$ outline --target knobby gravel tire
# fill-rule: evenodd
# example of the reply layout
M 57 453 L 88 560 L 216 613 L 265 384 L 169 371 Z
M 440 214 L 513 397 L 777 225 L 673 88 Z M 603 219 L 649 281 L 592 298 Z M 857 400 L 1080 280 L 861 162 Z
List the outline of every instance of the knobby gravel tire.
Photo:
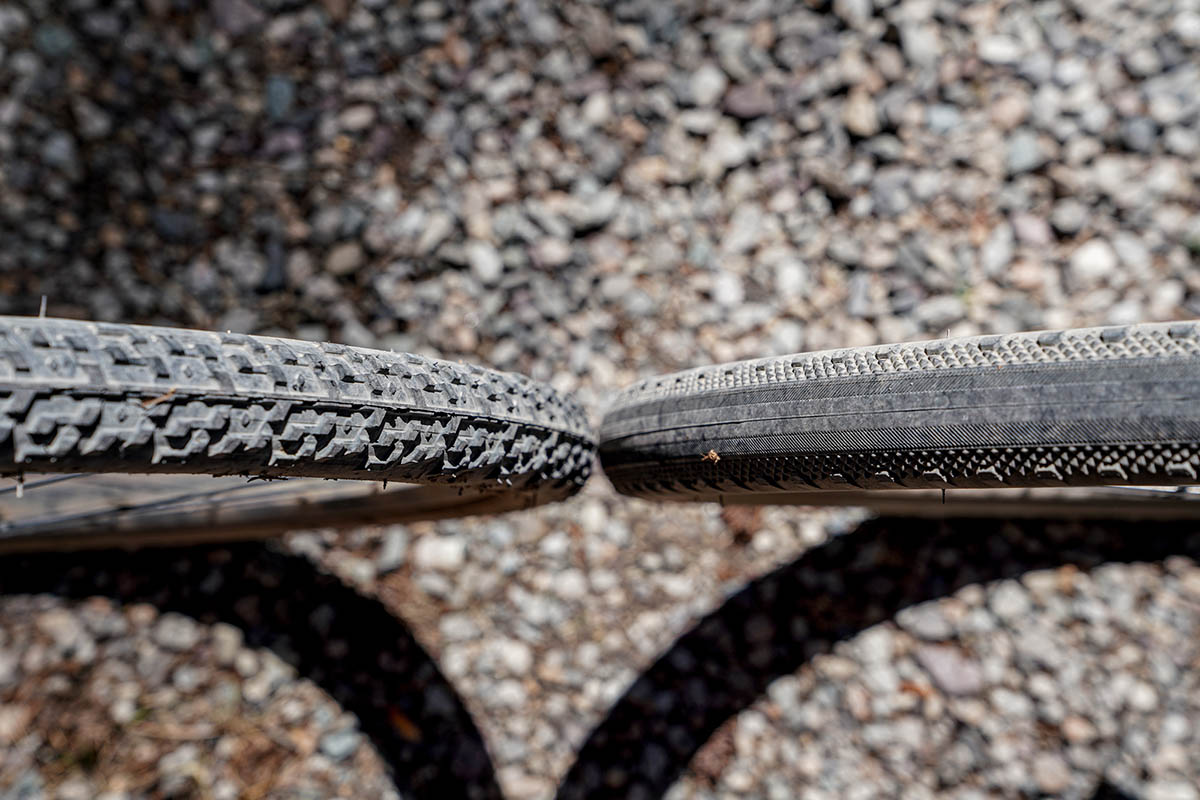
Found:
M 622 392 L 602 422 L 600 450 L 603 469 L 619 491 L 637 496 L 719 499 L 729 496 L 845 489 L 1195 484 L 1200 466 L 1200 327 L 1189 322 L 999 335 L 836 350 L 712 366 L 643 381 Z
M 293 476 L 378 480 L 567 495 L 585 483 L 593 460 L 594 440 L 581 408 L 549 387 L 523 377 L 413 355 L 259 336 L 52 319 L 0 317 L 0 475 L 34 472 L 182 472 L 220 475 Z

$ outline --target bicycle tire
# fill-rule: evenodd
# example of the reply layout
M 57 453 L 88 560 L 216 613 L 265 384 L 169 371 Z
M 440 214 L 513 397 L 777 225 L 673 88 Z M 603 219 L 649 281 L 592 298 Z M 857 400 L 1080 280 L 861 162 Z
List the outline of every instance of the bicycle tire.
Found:
M 1180 485 L 1196 482 L 1200 463 L 1200 325 L 1183 322 L 996 335 L 835 350 L 711 366 L 642 381 L 621 393 L 600 424 L 600 455 L 602 468 L 619 492 L 636 496 L 719 499 L 830 490 L 1123 485 Z
M 566 496 L 580 488 L 589 474 L 595 444 L 583 412 L 573 401 L 541 383 L 520 376 L 408 354 L 261 336 L 43 318 L 0 317 L 0 476 L 32 472 L 165 472 L 273 477 L 298 476 L 452 485 L 508 492 L 537 492 L 543 497 Z

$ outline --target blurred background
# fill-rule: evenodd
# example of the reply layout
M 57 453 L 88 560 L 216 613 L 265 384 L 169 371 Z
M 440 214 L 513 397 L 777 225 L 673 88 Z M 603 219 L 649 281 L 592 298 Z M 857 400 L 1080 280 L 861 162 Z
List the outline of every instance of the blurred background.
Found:
M 577 395 L 597 422 L 609 395 L 637 377 L 722 360 L 927 337 L 1196 317 L 1200 302 L 1200 3 L 1170 0 L 609 2 L 319 0 L 20 0 L 0 3 L 0 313 L 49 315 L 264 333 L 410 351 L 524 372 Z M 711 742 L 671 796 L 1091 796 L 1102 790 L 1152 798 L 1195 798 L 1200 735 L 1192 729 L 1200 696 L 1184 679 L 1200 629 L 1200 574 L 1186 557 L 1107 569 L 1103 582 L 1075 569 L 1047 581 L 986 583 L 933 605 L 922 623 L 885 622 L 843 644 L 833 661 L 805 665 Z M 601 478 L 568 505 L 494 519 L 290 537 L 288 545 L 380 599 L 409 626 L 475 718 L 506 797 L 551 797 L 586 736 L 645 666 L 730 593 L 856 524 L 853 512 L 679 508 L 618 500 Z M 385 790 L 378 751 L 304 675 L 262 672 L 273 657 L 206 623 L 160 642 L 153 606 L 23 596 L 0 602 L 0 798 L 370 796 Z M 190 739 L 178 731 L 209 718 L 219 686 L 287 770 L 235 758 L 246 730 L 226 721 Z M 43 704 L 69 695 L 94 711 L 97 724 L 59 735 Z M 1034 619 L 1040 639 L 1020 647 Z M 1071 652 L 1051 664 L 1037 653 Z

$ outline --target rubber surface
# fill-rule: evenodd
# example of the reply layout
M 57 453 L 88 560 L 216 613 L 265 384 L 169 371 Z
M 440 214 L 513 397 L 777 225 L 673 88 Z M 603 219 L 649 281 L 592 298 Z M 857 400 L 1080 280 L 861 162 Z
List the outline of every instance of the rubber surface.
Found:
M 600 452 L 604 470 L 619 491 L 632 495 L 704 497 L 827 489 L 916 488 L 1196 483 L 1200 464 L 1200 327 L 1193 323 L 1169 323 L 990 336 L 838 350 L 707 367 L 644 381 L 624 390 L 602 422 Z
M 438 483 L 569 494 L 586 482 L 593 460 L 594 440 L 580 407 L 548 387 L 523 377 L 411 355 L 266 337 L 50 319 L 0 317 L 0 475 L 29 472 L 177 472 L 261 476 L 302 476 Z

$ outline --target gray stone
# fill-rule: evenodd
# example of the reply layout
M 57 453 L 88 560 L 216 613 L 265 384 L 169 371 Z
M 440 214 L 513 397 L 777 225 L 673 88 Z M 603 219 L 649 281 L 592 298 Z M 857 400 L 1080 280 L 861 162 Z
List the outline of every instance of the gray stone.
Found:
M 874 102 L 866 91 L 855 89 L 850 92 L 843 106 L 841 116 L 842 123 L 849 132 L 860 137 L 870 137 L 876 135 L 880 130 L 880 124 L 879 115 Z
M 45 789 L 43 780 L 39 772 L 31 768 L 21 773 L 0 796 L 0 800 L 45 800 Z
M 1106 240 L 1096 237 L 1079 246 L 1070 257 L 1069 266 L 1069 274 L 1073 285 L 1081 289 L 1095 288 L 1112 278 L 1118 264 L 1116 252 Z
M 264 109 L 270 118 L 277 121 L 285 119 L 291 112 L 295 101 L 296 89 L 294 81 L 286 75 L 270 75 L 267 80 L 264 89 Z
M 1072 778 L 1071 770 L 1059 753 L 1044 752 L 1037 755 L 1033 761 L 1032 772 L 1035 781 L 1040 791 L 1047 795 L 1058 796 L 1070 786 Z
M 466 253 L 469 266 L 473 276 L 485 284 L 492 284 L 499 280 L 503 272 L 503 263 L 499 253 L 493 245 L 483 240 L 472 240 L 466 244 Z
M 345 728 L 323 735 L 319 741 L 319 746 L 322 753 L 334 761 L 339 762 L 345 760 L 356 752 L 362 739 L 362 734 L 352 728 Z
M 157 644 L 165 649 L 176 652 L 189 650 L 197 645 L 202 637 L 202 631 L 199 625 L 190 618 L 174 612 L 167 612 L 158 619 L 151 633 L 151 637 Z
M 358 132 L 366 130 L 374 124 L 377 115 L 374 106 L 367 104 L 357 104 L 346 109 L 337 117 L 341 129 L 353 132 Z
M 209 6 L 214 23 L 217 27 L 235 37 L 241 36 L 249 33 L 263 24 L 267 17 L 251 0 L 212 0 Z
M 723 271 L 714 276 L 712 293 L 714 301 L 720 305 L 728 308 L 738 306 L 744 300 L 744 291 L 741 279 L 737 274 L 727 271 Z
M 74 138 L 66 132 L 57 131 L 48 136 L 41 147 L 41 156 L 45 163 L 58 169 L 69 178 L 77 179 L 82 173 L 78 155 L 78 151 Z
M 997 34 L 988 36 L 979 42 L 978 49 L 978 55 L 984 62 L 995 65 L 1003 65 L 1007 66 L 1015 64 L 1023 58 L 1024 50 L 1019 41 L 1009 36 Z
M 915 315 L 920 324 L 928 330 L 940 332 L 961 319 L 965 314 L 965 307 L 961 299 L 953 295 L 940 295 L 928 299 L 920 303 L 915 310 Z
M 753 250 L 757 245 L 762 235 L 766 218 L 761 209 L 756 203 L 747 203 L 737 207 L 730 219 L 729 223 L 721 240 L 721 249 L 728 253 L 741 253 Z
M 59 59 L 71 54 L 76 49 L 76 39 L 71 30 L 58 23 L 48 22 L 38 26 L 34 32 L 33 41 L 35 48 L 43 55 L 50 59 Z
M 896 615 L 896 620 L 898 625 L 909 633 L 920 638 L 932 641 L 940 641 L 950 638 L 954 632 L 953 627 L 945 617 L 937 603 L 925 603 L 920 605 L 905 609 Z
M 382 575 L 396 570 L 406 562 L 409 543 L 409 537 L 407 531 L 402 528 L 394 527 L 389 529 L 384 533 L 381 546 L 374 560 L 376 572 Z
M 834 0 L 832 8 L 835 15 L 852 28 L 862 28 L 870 20 L 874 13 L 874 9 L 871 0 Z
M 331 249 L 325 258 L 325 270 L 329 273 L 336 276 L 343 276 L 350 275 L 358 271 L 363 265 L 365 261 L 365 256 L 362 246 L 356 241 L 342 242 Z
M 1067 235 L 1074 235 L 1080 232 L 1088 221 L 1088 210 L 1081 202 L 1073 198 L 1064 198 L 1056 203 L 1050 215 L 1050 224 L 1060 233 Z
M 939 36 L 936 29 L 933 25 L 922 23 L 911 23 L 900 26 L 900 40 L 903 53 L 906 59 L 911 63 L 918 66 L 930 66 L 936 63 L 942 52 Z
M 572 254 L 571 246 L 566 240 L 555 237 L 544 237 L 535 244 L 532 250 L 531 255 L 534 263 L 543 268 L 554 268 L 563 266 L 571 260 Z
M 197 240 L 202 236 L 203 230 L 202 224 L 195 214 L 189 211 L 184 211 L 161 208 L 156 208 L 152 214 L 152 223 L 157 233 L 163 240 L 173 243 L 189 243 Z
M 1036 133 L 1028 128 L 1020 128 L 1014 132 L 1007 141 L 1006 150 L 1006 164 L 1009 174 L 1018 174 L 1035 170 L 1042 166 L 1046 163 L 1046 156 Z
M 567 217 L 577 234 L 590 232 L 603 227 L 616 216 L 621 197 L 620 192 L 615 188 L 597 192 L 582 194 L 574 197 L 574 202 L 567 212 Z
M 930 675 L 934 682 L 942 691 L 952 695 L 964 695 L 977 694 L 983 687 L 983 675 L 978 663 L 965 657 L 959 649 L 949 646 L 921 645 L 916 648 L 915 655 L 919 663 Z
M 1158 140 L 1158 131 L 1157 126 L 1151 118 L 1143 116 L 1138 116 L 1124 120 L 1121 125 L 1121 134 L 1122 140 L 1126 147 L 1137 152 L 1148 153 L 1153 151 Z
M 1014 258 L 1015 250 L 1015 240 L 1013 227 L 1005 222 L 1000 222 L 992 231 L 982 245 L 980 252 L 980 263 L 986 275 L 994 278 L 1002 275 Z
M 955 106 L 944 104 L 933 104 L 926 109 L 926 122 L 931 132 L 938 134 L 947 134 L 962 124 L 961 114 Z
M 706 63 L 693 72 L 689 82 L 689 86 L 692 102 L 699 106 L 710 106 L 715 104 L 723 95 L 728 84 L 728 79 L 723 71 L 714 64 Z
M 450 571 L 460 568 L 466 561 L 466 544 L 464 539 L 458 536 L 427 535 L 419 539 L 413 549 L 413 565 L 420 570 L 435 570 Z
M 750 84 L 734 86 L 725 95 L 723 106 L 726 113 L 743 120 L 748 120 L 773 113 L 776 108 L 775 100 L 769 89 L 760 80 Z
M 451 215 L 443 211 L 436 211 L 428 216 L 415 245 L 415 251 L 417 255 L 426 255 L 434 250 L 448 238 L 454 230 L 455 220 Z
M 1053 235 L 1049 225 L 1046 220 L 1039 216 L 1026 213 L 1013 215 L 1011 228 L 1019 241 L 1024 244 L 1036 247 L 1043 247 L 1049 245 L 1053 240 Z
M 880 215 L 886 217 L 893 217 L 905 213 L 912 205 L 912 201 L 907 189 L 908 183 L 907 177 L 903 173 L 897 172 L 882 172 L 877 175 L 870 188 L 871 197 L 875 208 Z
M 1018 621 L 1029 613 L 1032 605 L 1028 592 L 1016 580 L 1005 580 L 1000 583 L 992 590 L 989 600 L 989 606 L 992 611 L 999 619 L 1009 621 Z

